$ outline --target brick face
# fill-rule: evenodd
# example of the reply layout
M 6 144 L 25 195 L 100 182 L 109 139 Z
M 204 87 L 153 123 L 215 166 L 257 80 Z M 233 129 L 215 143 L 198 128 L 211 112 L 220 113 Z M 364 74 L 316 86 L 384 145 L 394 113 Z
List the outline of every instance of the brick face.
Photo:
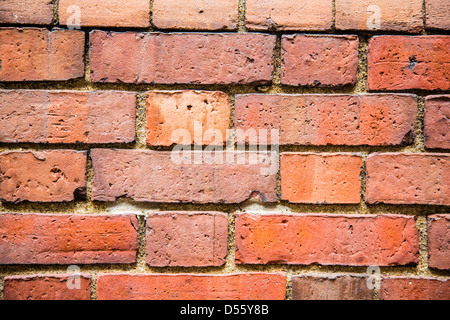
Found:
M 381 281 L 380 294 L 380 300 L 448 300 L 450 297 L 450 282 L 447 280 L 442 280 L 429 278 L 407 277 L 383 277 Z
M 426 22 L 426 29 L 435 29 L 450 30 L 450 4 L 448 1 L 434 0 L 425 0 Z
M 246 95 L 237 95 L 235 105 L 235 127 L 245 132 L 265 130 L 279 130 L 279 144 L 286 145 L 366 145 L 376 146 L 409 144 L 413 142 L 417 110 L 417 97 L 413 95 L 398 95 L 392 94 L 380 95 L 277 95 L 250 94 Z M 245 142 L 255 144 L 258 140 L 250 135 L 244 136 L 237 136 L 239 144 Z
M 133 274 L 100 274 L 98 277 L 98 300 L 145 300 L 282 300 L 285 298 L 286 280 L 286 274 L 278 273 L 266 274 L 268 273 L 247 273 L 245 274 L 217 275 L 193 275 L 189 274 L 171 275 L 151 274 L 153 275 Z
M 79 19 L 80 26 L 111 27 L 139 27 L 144 28 L 150 26 L 150 0 L 117 0 L 113 1 L 93 0 L 59 0 L 59 17 L 61 25 L 76 25 L 76 19 L 73 17 L 79 12 L 74 8 L 78 7 L 80 16 Z
M 185 158 L 178 159 L 177 153 L 134 150 L 111 150 L 93 149 L 91 153 L 94 172 L 93 191 L 93 200 L 104 201 L 114 201 L 120 197 L 125 196 L 137 201 L 177 203 L 181 202 L 196 203 L 240 203 L 257 194 L 263 201 L 276 202 L 277 198 L 276 187 L 276 172 L 270 175 L 271 167 L 275 165 L 276 161 L 270 153 L 257 154 L 259 159 L 251 160 L 250 155 L 233 152 L 218 152 L 213 154 L 198 152 L 189 152 Z M 209 163 L 215 159 L 216 163 Z
M 330 265 L 369 266 L 367 265 L 388 266 L 414 264 L 418 262 L 419 244 L 418 234 L 414 217 L 395 215 L 378 215 L 374 216 L 360 215 L 294 214 L 268 214 L 264 215 L 250 214 L 236 214 L 236 262 L 240 264 L 290 264 L 309 265 L 313 264 Z
M 438 96 L 428 96 L 425 101 L 424 136 L 425 134 L 425 147 L 433 149 L 450 149 L 450 95 L 440 95 Z
M 53 18 L 53 8 L 54 0 L 24 0 L 20 1 L 14 0 L 3 0 L 0 4 L 0 23 L 21 24 L 35 24 L 42 25 L 51 23 Z
M 367 178 L 366 187 L 366 201 L 371 204 L 381 203 L 398 204 L 423 204 L 446 205 L 450 204 L 450 182 L 449 157 L 447 154 L 408 154 L 392 153 L 390 154 L 372 154 L 367 158 L 366 165 Z
M 91 300 L 91 279 L 90 275 L 82 274 L 79 278 L 79 289 L 69 289 L 68 284 L 72 285 L 74 280 L 73 275 L 67 274 L 55 274 L 51 275 L 12 276 L 5 277 L 4 282 L 4 299 L 7 300 Z
M 135 33 L 131 32 L 121 33 L 114 32 L 110 33 L 96 30 L 90 33 L 91 51 L 91 77 L 94 82 L 156 83 L 165 84 L 237 84 L 268 83 L 272 82 L 274 48 L 276 39 L 274 35 L 258 34 L 210 34 L 192 33 L 188 34 L 174 33 L 170 34 L 148 33 Z
M 37 90 L 0 90 L 0 142 L 13 143 L 21 143 L 25 142 L 38 143 L 124 143 L 135 141 L 135 114 L 136 98 L 135 93 L 121 92 L 48 91 Z
M 431 36 L 378 36 L 374 37 L 369 40 L 368 56 L 368 90 L 407 90 L 411 89 L 428 90 L 450 90 L 450 36 Z
M 381 0 L 376 1 L 368 0 L 336 0 L 336 28 L 339 30 L 371 30 L 398 31 L 418 33 L 423 29 L 423 25 L 422 0 L 411 0 L 407 1 L 399 0 Z
M 0 81 L 62 81 L 82 77 L 84 74 L 84 33 L 76 30 L 56 30 L 50 31 L 46 29 L 32 28 L 0 28 L 0 55 L 2 59 L 0 71 Z
M 136 261 L 137 247 L 137 220 L 135 216 L 120 215 L 108 216 L 96 215 L 22 214 L 0 214 L 0 232 L 3 236 L 0 242 L 0 249 L 2 253 L 0 264 L 88 264 L 111 263 L 132 263 Z
M 288 30 L 321 31 L 330 30 L 333 23 L 332 0 L 314 0 L 316 1 L 302 0 L 293 1 L 287 0 L 246 0 L 246 27 L 250 30 L 269 30 L 273 31 Z
M 187 267 L 194 266 L 198 267 L 203 266 L 220 266 L 225 264 L 227 252 L 227 244 L 228 224 L 227 215 L 223 213 L 213 212 L 169 212 L 161 213 L 149 214 L 147 218 L 147 264 L 157 267 L 180 266 Z
M 282 39 L 281 50 L 281 83 L 286 85 L 295 86 L 309 86 L 326 87 L 352 85 L 356 84 L 358 63 L 358 38 L 354 36 L 326 35 L 327 36 L 309 35 L 284 35 Z
M 83 196 L 86 189 L 86 153 L 82 152 L 65 150 L 51 150 L 53 151 L 31 152 L 6 152 L 0 153 L 0 200 L 8 202 L 21 202 L 25 201 L 34 202 L 66 202 L 75 200 L 76 196 Z
M 319 154 L 297 153 L 282 153 L 280 167 L 282 200 L 286 200 L 293 203 L 309 203 L 313 204 L 320 203 L 334 204 L 335 203 L 348 204 L 360 202 L 361 183 L 360 176 L 362 164 L 362 160 L 361 156 L 348 154 Z
M 170 146 L 175 143 L 205 145 L 225 145 L 229 136 L 227 131 L 230 127 L 230 120 L 231 108 L 228 96 L 222 92 L 196 91 L 153 91 L 146 94 L 147 112 L 147 144 L 151 146 Z
M 153 0 L 153 9 L 152 22 L 155 27 L 162 29 L 184 29 L 207 30 L 236 30 L 238 25 L 238 0 L 223 0 L 219 1 L 207 0 L 194 1 L 186 0 Z
M 440 215 L 432 215 L 428 217 L 428 240 L 429 266 L 432 268 L 444 270 L 450 270 L 450 235 L 449 231 L 450 227 L 450 214 L 442 214 Z

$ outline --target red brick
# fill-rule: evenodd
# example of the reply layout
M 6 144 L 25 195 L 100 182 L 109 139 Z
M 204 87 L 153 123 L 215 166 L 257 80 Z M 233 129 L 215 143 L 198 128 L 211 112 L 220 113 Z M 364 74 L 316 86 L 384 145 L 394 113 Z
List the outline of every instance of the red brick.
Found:
M 80 16 L 79 22 L 81 26 L 110 27 L 139 27 L 144 28 L 150 26 L 150 0 L 117 0 L 113 1 L 95 0 L 59 0 L 59 17 L 61 25 L 74 25 L 76 21 L 72 18 L 78 12 L 72 6 L 78 7 Z
M 363 275 L 331 274 L 322 275 L 318 274 L 306 274 L 308 275 L 297 276 L 293 278 L 292 293 L 292 299 L 295 300 L 373 300 L 373 290 L 368 288 L 367 282 L 369 277 Z
M 175 151 L 171 152 L 146 151 L 142 150 L 119 150 L 93 149 L 91 153 L 94 172 L 93 191 L 93 200 L 104 201 L 114 201 L 120 197 L 127 197 L 139 202 L 162 202 L 177 203 L 181 202 L 200 203 L 239 203 L 257 195 L 264 201 L 271 202 L 277 202 L 276 181 L 276 161 L 274 153 L 214 152 L 186 152 L 183 158 L 177 159 L 182 154 Z M 253 162 L 253 157 L 258 155 L 258 159 Z
M 450 300 L 450 282 L 447 280 L 442 280 L 429 278 L 407 277 L 383 277 L 381 281 L 380 296 L 380 300 Z
M 206 145 L 225 145 L 229 136 L 227 131 L 230 127 L 230 121 L 231 107 L 228 95 L 222 92 L 214 91 L 190 91 L 156 91 L 148 92 L 146 96 L 147 106 L 147 144 L 151 146 L 170 146 L 176 143 Z M 180 137 L 177 132 L 183 133 Z
M 54 0 L 24 0 L 20 1 L 14 0 L 2 0 L 0 3 L 0 23 L 19 24 L 38 24 L 40 25 L 51 24 L 53 17 L 53 6 Z
M 106 143 L 133 142 L 135 138 L 135 115 L 136 97 L 135 93 L 114 91 L 102 92 L 26 90 L 0 90 L 0 142 L 13 143 L 25 142 L 36 143 Z
M 424 133 L 425 137 L 425 146 L 428 148 L 450 149 L 450 95 L 440 95 L 438 96 L 428 96 L 425 101 Z
M 330 265 L 367 266 L 367 265 L 386 266 L 415 264 L 418 262 L 419 244 L 418 234 L 414 217 L 397 215 L 342 215 L 320 214 L 236 214 L 236 262 L 240 264 L 288 264 L 309 265 L 313 264 Z
M 434 0 L 425 0 L 426 21 L 425 24 L 427 29 L 435 29 L 450 30 L 450 1 Z
M 345 204 L 360 203 L 361 197 L 361 181 L 360 177 L 362 164 L 362 157 L 358 155 L 348 154 L 323 154 L 301 153 L 282 153 L 281 158 L 281 182 L 282 200 L 287 200 L 292 203 L 310 203 Z
M 30 28 L 0 28 L 0 54 L 1 58 L 0 81 L 60 81 L 83 77 L 84 75 L 84 45 L 85 37 L 84 32 L 73 30 L 58 30 L 50 31 L 46 29 Z
M 327 35 L 285 35 L 282 39 L 282 50 L 281 83 L 286 85 L 297 86 L 313 86 L 322 87 L 352 85 L 356 84 L 358 64 L 358 50 L 359 42 L 357 36 Z
M 151 266 L 158 267 L 179 266 L 190 267 L 213 266 L 220 266 L 226 263 L 227 247 L 228 225 L 227 215 L 223 213 L 213 212 L 166 212 L 160 213 L 149 214 L 147 218 L 147 263 Z
M 399 0 L 379 0 L 375 1 L 369 0 L 336 0 L 336 28 L 339 30 L 372 30 L 395 31 L 400 31 L 418 33 L 423 29 L 423 25 L 422 0 L 411 0 L 407 1 Z
M 158 28 L 163 29 L 185 29 L 208 30 L 236 30 L 238 26 L 239 12 L 238 10 L 239 0 L 203 1 L 179 0 L 153 0 L 152 24 Z
M 99 274 L 97 288 L 98 299 L 101 300 L 282 300 L 285 298 L 286 282 L 286 273 L 247 273 L 245 274 L 215 275 L 204 275 L 182 274 L 174 275 L 152 274 Z
M 86 189 L 86 153 L 82 152 L 66 150 L 52 150 L 50 151 L 35 152 L 29 151 L 17 152 L 13 151 L 0 153 L 0 200 L 8 202 L 20 202 L 24 201 L 37 202 L 65 202 L 75 200 L 76 195 L 83 196 Z
M 429 90 L 450 90 L 450 36 L 430 36 L 378 36 L 374 37 L 369 40 L 368 58 L 368 90 L 406 90 L 410 89 Z
M 90 61 L 91 65 L 91 77 L 94 82 L 156 83 L 165 84 L 244 84 L 259 83 L 266 84 L 272 82 L 273 64 L 273 57 L 276 37 L 272 35 L 245 33 L 225 33 L 221 34 L 183 33 L 161 34 L 162 33 L 107 32 L 95 30 L 90 33 L 91 49 Z
M 294 30 L 317 31 L 330 30 L 333 23 L 332 0 L 317 0 L 313 1 L 307 0 L 268 0 L 264 1 L 258 0 L 246 0 L 246 27 L 251 30 Z
M 450 214 L 442 214 L 438 215 L 433 215 L 428 217 L 428 239 L 429 267 L 444 270 L 450 270 Z
M 246 133 L 253 129 L 258 133 L 262 130 L 279 130 L 280 134 L 279 141 L 280 145 L 363 145 L 378 146 L 411 144 L 414 139 L 414 131 L 417 114 L 417 97 L 413 95 L 398 94 L 330 95 L 278 95 L 248 94 L 246 95 L 237 95 L 235 105 L 235 127 Z M 245 137 L 245 142 L 258 143 L 258 139 L 249 135 L 242 137 L 237 134 L 238 142 L 243 143 Z
M 74 279 L 74 274 L 54 274 L 50 275 L 35 275 L 25 276 L 21 275 L 5 277 L 4 282 L 4 299 L 7 300 L 91 300 L 91 276 L 86 274 L 79 274 L 79 288 L 69 289 L 68 283 L 69 284 L 73 285 Z
M 47 214 L 18 214 L 9 213 L 0 215 L 0 233 L 2 237 L 0 241 L 0 250 L 2 254 L 0 258 L 0 264 L 89 264 L 112 263 L 131 263 L 136 262 L 138 235 L 137 229 L 138 225 L 136 216 L 126 215 L 69 215 Z
M 367 158 L 366 167 L 367 176 L 366 189 L 366 201 L 371 204 L 381 203 L 396 204 L 415 204 L 446 205 L 450 205 L 450 168 L 449 155 L 444 154 L 387 153 L 389 154 L 372 154 Z

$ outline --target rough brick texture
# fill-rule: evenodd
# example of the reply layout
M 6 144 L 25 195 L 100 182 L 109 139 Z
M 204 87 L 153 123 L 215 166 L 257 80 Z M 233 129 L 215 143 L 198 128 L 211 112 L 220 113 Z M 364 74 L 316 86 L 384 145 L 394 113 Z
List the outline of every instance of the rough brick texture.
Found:
M 414 217 L 395 215 L 370 215 L 292 214 L 270 214 L 265 215 L 247 214 L 236 214 L 236 262 L 240 264 L 290 264 L 309 265 L 313 264 L 363 266 L 371 265 L 382 266 L 389 266 L 414 264 L 418 262 L 419 244 L 418 234 Z
M 147 144 L 151 146 L 169 146 L 180 143 L 187 145 L 195 144 L 200 145 L 222 145 L 226 144 L 228 137 L 227 131 L 230 127 L 230 118 L 231 108 L 228 95 L 222 92 L 200 91 L 153 91 L 147 93 L 146 97 L 147 113 Z
M 425 137 L 425 146 L 428 148 L 450 149 L 450 95 L 440 95 L 438 96 L 428 96 L 425 101 L 424 133 Z
M 51 150 L 53 151 L 31 152 L 6 152 L 0 153 L 0 200 L 8 202 L 20 202 L 24 201 L 37 202 L 63 202 L 72 201 L 77 197 L 83 197 L 86 189 L 86 152 L 62 150 Z
M 368 90 L 406 90 L 410 89 L 429 90 L 450 90 L 450 36 L 430 36 L 378 36 L 374 37 L 369 40 L 368 56 Z
M 14 0 L 2 0 L 0 3 L 0 23 L 19 24 L 37 24 L 42 25 L 51 23 L 53 18 L 53 6 L 54 0 L 24 0 L 20 1 Z
M 371 0 L 336 0 L 336 28 L 339 30 L 374 30 L 397 31 L 419 33 L 423 28 L 423 14 L 422 10 L 423 0 L 379 0 L 375 1 Z
M 91 77 L 94 82 L 156 83 L 217 84 L 231 84 L 270 83 L 272 79 L 273 67 L 273 57 L 276 38 L 272 35 L 260 34 L 237 34 L 225 33 L 221 34 L 181 33 L 168 34 L 150 33 L 136 33 L 130 32 L 122 33 L 98 31 L 94 31 L 90 33 L 91 49 Z
M 132 263 L 136 261 L 138 236 L 137 231 L 138 223 L 135 216 L 125 215 L 69 215 L 47 214 L 19 214 L 8 213 L 0 215 L 0 233 L 2 237 L 0 241 L 0 250 L 2 254 L 0 258 L 0 264 L 88 264 L 111 263 Z
M 255 195 L 259 196 L 263 201 L 276 202 L 277 198 L 276 185 L 276 171 L 272 172 L 271 167 L 276 165 L 276 160 L 273 153 L 248 154 L 237 152 L 187 152 L 183 155 L 177 152 L 161 152 L 134 150 L 113 150 L 95 149 L 91 151 L 94 172 L 93 191 L 93 200 L 106 201 L 114 201 L 120 197 L 128 197 L 136 201 L 163 202 L 226 203 L 240 203 Z
M 50 80 L 59 81 L 79 78 L 84 75 L 84 46 L 85 36 L 83 32 L 75 30 L 58 30 L 50 31 L 46 29 L 30 28 L 16 29 L 18 28 L 0 28 L 0 54 L 1 60 L 0 77 L 0 81 L 41 81 Z
M 435 215 L 429 216 L 428 221 L 428 237 L 429 267 L 437 269 L 446 270 L 450 270 L 450 214 L 444 214 L 440 215 Z
M 417 110 L 417 97 L 413 95 L 395 95 L 391 94 L 375 95 L 276 95 L 249 94 L 236 96 L 234 117 L 236 129 L 241 129 L 244 133 L 253 130 L 257 133 L 263 130 L 279 130 L 279 144 L 284 145 L 363 145 L 378 146 L 411 144 L 413 141 Z M 254 144 L 260 142 L 257 135 L 237 135 L 238 143 L 244 142 Z M 267 142 L 271 142 L 270 135 Z
M 450 2 L 446 1 L 438 0 L 424 0 L 425 2 L 426 20 L 425 24 L 427 29 L 435 29 L 450 30 Z
M 155 27 L 162 29 L 184 29 L 207 30 L 236 30 L 238 25 L 238 10 L 239 0 L 222 0 L 218 1 L 212 0 L 202 0 L 198 1 L 184 0 L 153 0 L 152 23 Z
M 424 154 L 392 153 L 390 154 L 372 154 L 367 158 L 366 165 L 367 178 L 366 187 L 366 201 L 371 204 L 381 203 L 398 204 L 421 204 L 450 205 L 450 159 L 448 154 Z
M 285 298 L 286 280 L 286 274 L 282 273 L 273 274 L 261 273 L 248 273 L 244 274 L 218 275 L 193 275 L 187 274 L 171 275 L 115 274 L 117 275 L 99 274 L 98 281 L 97 287 L 99 300 L 191 300 L 282 300 Z
M 294 1 L 288 0 L 246 0 L 246 27 L 250 30 L 268 30 L 273 31 L 292 30 L 319 31 L 330 30 L 333 23 L 332 0 L 317 0 L 313 1 L 307 0 L 298 0 Z
M 215 212 L 169 212 L 161 213 L 149 214 L 147 218 L 147 256 L 146 260 L 149 265 L 157 267 L 180 266 L 186 267 L 215 266 L 220 266 L 226 263 L 227 247 L 228 223 L 227 214 Z
M 60 91 L 20 90 L 0 90 L 0 142 L 15 143 L 29 142 L 36 143 L 122 143 L 135 141 L 135 115 L 136 97 L 134 93 L 110 91 L 106 92 Z
M 428 278 L 410 277 L 412 278 L 404 277 L 383 277 L 381 281 L 381 286 L 379 295 L 381 300 L 450 300 L 450 282 L 447 280 L 443 280 Z
M 355 275 L 333 274 L 329 275 L 311 274 L 295 277 L 292 279 L 292 299 L 295 300 L 373 300 L 373 290 L 369 289 L 367 284 L 368 278 L 367 276 Z
M 338 203 L 344 204 L 359 203 L 361 199 L 361 181 L 360 177 L 362 164 L 362 159 L 360 155 L 344 154 L 320 154 L 298 153 L 282 153 L 280 173 L 281 177 L 281 188 L 282 200 L 287 200 L 293 203 L 325 203 L 329 204 Z
M 282 57 L 281 70 L 281 83 L 286 85 L 297 86 L 312 86 L 325 87 L 351 85 L 356 84 L 358 63 L 358 38 L 354 36 L 328 35 L 286 35 L 282 37 L 281 59 Z
M 75 284 L 74 274 L 53 274 L 51 275 L 12 276 L 5 277 L 4 282 L 4 299 L 7 300 L 91 300 L 91 276 L 86 274 L 76 275 L 80 277 Z M 74 285 L 78 287 L 79 284 L 79 288 L 74 287 Z
M 150 26 L 150 0 L 117 0 L 113 1 L 95 0 L 59 0 L 59 17 L 61 25 L 80 26 L 113 27 L 139 27 L 144 28 Z M 79 19 L 77 20 L 76 14 L 79 14 Z

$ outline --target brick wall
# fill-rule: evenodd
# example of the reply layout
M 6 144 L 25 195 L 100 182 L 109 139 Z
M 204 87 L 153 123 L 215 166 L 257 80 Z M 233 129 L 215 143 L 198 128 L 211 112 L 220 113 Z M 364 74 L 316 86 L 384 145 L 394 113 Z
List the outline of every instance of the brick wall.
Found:
M 118 1 L 82 0 L 4 0 L 0 2 L 0 299 L 450 299 L 450 35 L 450 2 L 442 0 L 266 0 L 122 0 Z

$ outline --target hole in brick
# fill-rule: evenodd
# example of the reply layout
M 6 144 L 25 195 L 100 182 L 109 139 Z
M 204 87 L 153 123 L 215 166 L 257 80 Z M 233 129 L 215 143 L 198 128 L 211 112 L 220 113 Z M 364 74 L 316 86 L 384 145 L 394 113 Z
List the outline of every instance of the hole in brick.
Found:
M 187 108 L 189 111 L 194 107 L 192 105 L 188 105 Z

